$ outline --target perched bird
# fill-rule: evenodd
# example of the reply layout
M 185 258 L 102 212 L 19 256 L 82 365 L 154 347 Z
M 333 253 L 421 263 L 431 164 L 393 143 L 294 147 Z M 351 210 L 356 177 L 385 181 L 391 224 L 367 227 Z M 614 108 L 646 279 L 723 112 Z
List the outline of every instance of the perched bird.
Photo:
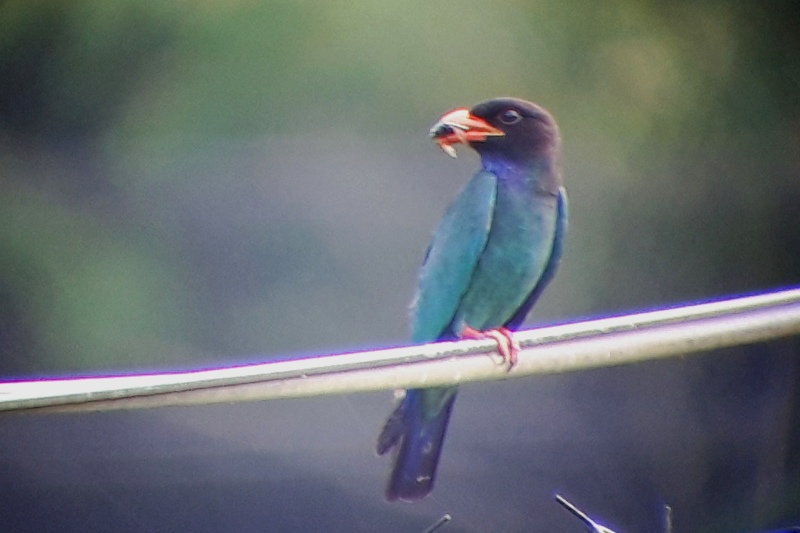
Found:
M 560 259 L 567 218 L 567 202 L 560 171 L 560 137 L 556 123 L 548 112 L 536 104 L 515 98 L 497 98 L 480 103 L 471 109 L 459 108 L 446 113 L 430 130 L 431 137 L 448 155 L 455 156 L 454 144 L 466 143 L 480 154 L 482 166 L 448 209 L 434 234 L 419 274 L 418 289 L 412 305 L 411 337 L 414 344 L 462 338 L 493 338 L 510 369 L 515 364 L 518 348 L 510 332 L 519 326 L 555 272 Z M 447 426 L 457 391 L 456 386 L 408 390 L 384 426 L 378 439 L 377 452 L 383 454 L 399 445 L 386 491 L 387 500 L 416 501 L 427 495 L 432 488 Z

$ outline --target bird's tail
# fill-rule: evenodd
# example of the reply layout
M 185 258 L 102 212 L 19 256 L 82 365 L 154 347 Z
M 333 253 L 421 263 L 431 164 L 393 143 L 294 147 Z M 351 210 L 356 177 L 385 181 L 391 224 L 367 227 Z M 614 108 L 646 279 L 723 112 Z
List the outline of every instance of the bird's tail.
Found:
M 456 388 L 437 388 L 433 389 L 410 389 L 386 423 L 378 439 L 377 452 L 382 455 L 399 444 L 399 448 L 395 456 L 394 464 L 385 493 L 387 501 L 403 500 L 408 501 L 415 501 L 423 498 L 431 491 L 450 415 L 456 394 Z

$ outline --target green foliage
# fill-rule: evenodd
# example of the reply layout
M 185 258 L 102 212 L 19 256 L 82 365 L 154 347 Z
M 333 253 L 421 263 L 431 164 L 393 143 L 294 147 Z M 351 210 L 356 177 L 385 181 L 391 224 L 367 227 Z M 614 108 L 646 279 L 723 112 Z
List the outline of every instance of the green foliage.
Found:
M 22 350 L 26 358 L 16 355 L 11 370 L 45 373 L 82 370 L 112 366 L 121 368 L 163 362 L 165 353 L 174 359 L 183 356 L 170 342 L 180 340 L 180 288 L 174 272 L 154 255 L 152 247 L 142 249 L 141 243 L 130 242 L 114 224 L 83 213 L 76 213 L 42 199 L 16 194 L 4 196 L 0 211 L 1 287 L 5 327 L 26 329 L 31 343 L 26 346 L 9 346 L 5 353 L 14 357 L 13 349 Z M 8 322 L 8 317 L 16 317 L 18 323 Z

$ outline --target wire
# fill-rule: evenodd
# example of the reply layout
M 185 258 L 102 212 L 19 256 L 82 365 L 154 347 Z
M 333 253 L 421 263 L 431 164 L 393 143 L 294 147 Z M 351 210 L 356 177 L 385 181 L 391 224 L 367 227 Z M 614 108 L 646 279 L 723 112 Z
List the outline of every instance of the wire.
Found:
M 485 355 L 495 352 L 496 342 L 489 340 L 469 340 L 330 355 L 239 366 L 177 372 L 130 375 L 49 379 L 0 383 L 0 411 L 98 411 L 166 406 L 252 401 L 414 387 L 427 387 L 564 372 L 657 359 L 764 341 L 800 334 L 800 288 L 662 310 L 579 322 L 516 332 L 514 336 L 521 346 L 517 365 L 510 371 Z

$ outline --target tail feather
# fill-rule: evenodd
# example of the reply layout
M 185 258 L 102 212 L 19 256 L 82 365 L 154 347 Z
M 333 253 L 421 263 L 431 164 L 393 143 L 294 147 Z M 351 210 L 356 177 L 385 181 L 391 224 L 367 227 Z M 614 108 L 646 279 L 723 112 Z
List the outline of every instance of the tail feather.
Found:
M 399 442 L 399 446 L 386 490 L 385 496 L 388 501 L 402 500 L 407 501 L 416 501 L 426 496 L 432 489 L 448 423 L 456 395 L 454 388 L 444 389 L 413 389 L 408 391 L 401 403 L 388 420 L 378 440 L 378 453 L 383 454 Z

